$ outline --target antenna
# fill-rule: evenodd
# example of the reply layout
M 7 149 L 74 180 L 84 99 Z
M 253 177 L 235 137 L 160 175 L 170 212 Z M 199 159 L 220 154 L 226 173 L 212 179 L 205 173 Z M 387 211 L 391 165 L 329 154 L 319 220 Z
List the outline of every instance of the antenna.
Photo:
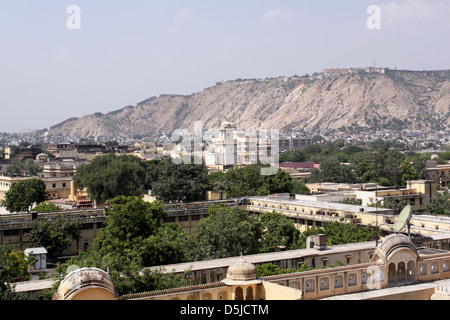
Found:
M 410 235 L 410 230 L 411 210 L 411 205 L 407 205 L 401 212 L 397 219 L 395 226 L 395 232 L 399 233 L 405 226 L 408 228 L 408 238 Z

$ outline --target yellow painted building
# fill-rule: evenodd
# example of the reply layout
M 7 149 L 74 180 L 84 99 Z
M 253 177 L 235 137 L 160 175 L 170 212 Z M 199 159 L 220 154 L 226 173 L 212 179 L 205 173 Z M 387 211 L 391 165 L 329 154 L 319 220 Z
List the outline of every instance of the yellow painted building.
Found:
M 237 262 L 228 267 L 226 276 L 223 280 L 213 283 L 180 288 L 126 295 L 118 297 L 110 278 L 104 271 L 93 268 L 85 268 L 74 271 L 63 279 L 53 300 L 163 300 L 315 300 L 344 295 L 355 294 L 402 286 L 406 291 L 410 299 L 430 300 L 438 294 L 440 299 L 445 298 L 450 299 L 450 295 L 436 290 L 416 290 L 415 284 L 450 279 L 450 252 L 441 250 L 417 248 L 407 236 L 400 234 L 394 234 L 386 237 L 375 249 L 370 262 L 353 265 L 258 278 L 255 266 L 242 258 Z M 409 291 L 407 286 L 411 286 Z

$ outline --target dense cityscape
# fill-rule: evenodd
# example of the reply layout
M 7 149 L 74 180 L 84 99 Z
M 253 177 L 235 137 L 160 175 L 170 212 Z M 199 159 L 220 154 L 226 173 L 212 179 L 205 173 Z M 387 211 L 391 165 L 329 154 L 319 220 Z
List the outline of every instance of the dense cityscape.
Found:
M 123 8 L 112 1 L 107 11 L 116 23 L 112 34 L 104 14 L 87 2 L 64 7 L 66 24 L 58 30 L 55 14 L 57 5 L 49 5 L 49 13 L 30 5 L 29 12 L 10 3 L 5 8 L 12 35 L 5 34 L 5 76 L 0 123 L 0 301 L 55 301 L 68 300 L 174 302 L 165 312 L 170 316 L 280 316 L 269 301 L 292 301 L 288 306 L 300 311 L 304 301 L 397 300 L 450 300 L 450 71 L 448 67 L 448 41 L 430 44 L 429 35 L 444 36 L 449 24 L 441 18 L 450 12 L 450 6 L 439 1 L 403 0 L 381 5 L 341 5 L 347 8 L 335 21 L 322 16 L 336 14 L 336 3 L 323 6 L 287 1 L 288 10 L 276 4 L 250 0 L 247 4 L 194 4 L 180 8 L 173 4 L 138 3 L 125 16 Z M 29 30 L 16 24 L 36 9 L 43 17 Z M 301 70 L 310 74 L 289 76 L 279 75 Z M 415 26 L 404 17 L 421 17 Z M 126 105 L 132 99 L 143 100 L 135 105 Z M 414 41 L 405 41 L 405 29 Z M 202 304 L 206 299 L 219 304 Z

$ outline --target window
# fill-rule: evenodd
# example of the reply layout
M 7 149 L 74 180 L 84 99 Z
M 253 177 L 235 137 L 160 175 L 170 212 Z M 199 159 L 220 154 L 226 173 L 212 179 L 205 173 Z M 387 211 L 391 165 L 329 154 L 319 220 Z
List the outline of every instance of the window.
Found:
M 367 279 L 368 281 L 369 276 L 367 272 L 363 272 L 361 276 L 361 283 L 363 284 L 367 284 Z
M 437 262 L 433 262 L 431 265 L 431 274 L 435 274 L 439 273 L 439 263 Z
M 419 270 L 419 275 L 422 276 L 427 274 L 427 271 L 426 264 L 422 263 L 421 265 L 420 263 Z
M 163 219 L 163 223 L 172 223 L 176 222 L 175 219 L 175 217 L 167 217 Z
M 334 288 L 342 288 L 343 286 L 343 277 L 341 276 L 335 276 L 334 281 Z
M 443 262 L 443 272 L 448 272 L 450 271 L 449 262 L 450 261 L 446 260 L 444 261 Z
M 315 288 L 314 290 L 314 280 L 310 279 L 305 282 L 305 292 L 314 292 Z
M 82 224 L 80 229 L 83 230 L 92 230 L 93 228 L 93 224 L 91 223 L 87 223 L 89 224 Z
M 188 221 L 188 216 L 179 216 L 179 222 L 183 222 Z
M 348 286 L 355 286 L 357 283 L 357 279 L 356 274 L 352 273 L 353 274 L 349 274 L 348 279 Z
M 329 288 L 329 282 L 328 278 L 321 278 L 320 281 L 320 289 L 321 291 L 326 290 L 330 289 Z
M 19 236 L 19 230 L 15 229 L 16 230 L 5 230 L 4 229 L 3 234 L 5 237 L 12 236 Z
M 56 183 L 53 183 L 52 186 L 53 189 L 57 188 L 56 187 Z

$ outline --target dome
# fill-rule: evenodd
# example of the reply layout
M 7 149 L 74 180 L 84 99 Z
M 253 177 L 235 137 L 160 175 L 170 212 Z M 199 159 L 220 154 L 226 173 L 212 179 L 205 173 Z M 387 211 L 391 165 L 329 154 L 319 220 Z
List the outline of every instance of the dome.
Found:
M 116 295 L 115 287 L 107 273 L 101 269 L 93 268 L 81 268 L 71 272 L 62 280 L 56 293 L 54 299 L 59 300 L 108 300 L 115 299 Z
M 402 248 L 402 249 L 406 248 L 411 250 L 415 253 L 417 254 L 417 250 L 416 248 L 410 239 L 410 238 L 402 234 L 392 234 L 383 239 L 383 240 L 380 246 L 379 245 L 379 250 L 383 253 L 384 257 L 388 258 L 392 253 L 398 249 Z
M 236 263 L 230 266 L 227 271 L 227 279 L 234 281 L 241 281 L 256 280 L 257 276 L 257 271 L 256 267 L 252 264 L 247 262 L 241 257 L 239 261 Z

